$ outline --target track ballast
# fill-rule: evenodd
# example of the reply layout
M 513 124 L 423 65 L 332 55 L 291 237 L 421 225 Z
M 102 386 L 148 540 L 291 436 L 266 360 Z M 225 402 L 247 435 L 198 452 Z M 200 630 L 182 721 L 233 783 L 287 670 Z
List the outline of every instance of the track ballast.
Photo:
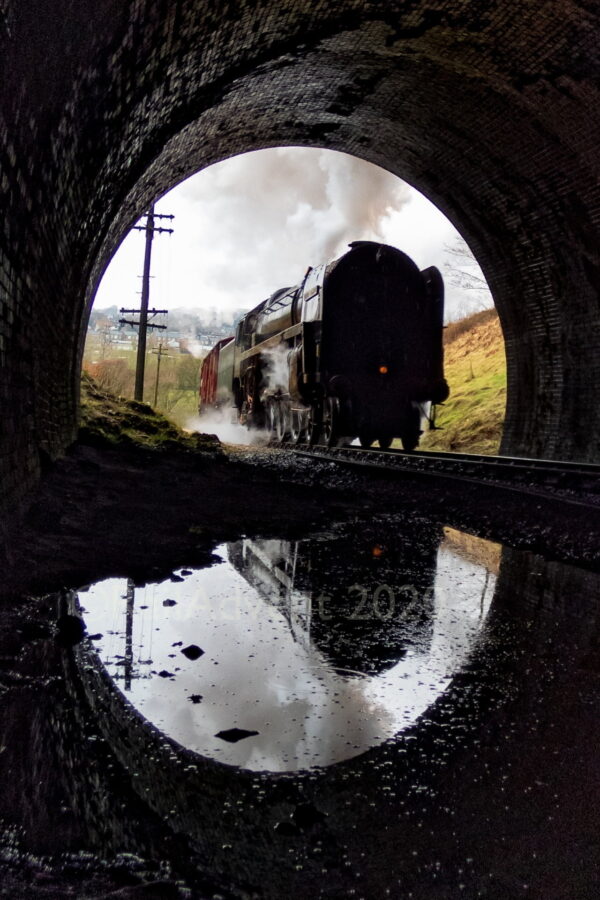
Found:
M 421 476 L 485 484 L 525 494 L 549 497 L 589 508 L 600 506 L 600 465 L 592 463 L 567 462 L 520 457 L 494 456 L 436 451 L 414 451 L 367 449 L 356 446 L 329 447 L 319 445 L 284 443 L 276 446 L 303 456 L 392 475 Z

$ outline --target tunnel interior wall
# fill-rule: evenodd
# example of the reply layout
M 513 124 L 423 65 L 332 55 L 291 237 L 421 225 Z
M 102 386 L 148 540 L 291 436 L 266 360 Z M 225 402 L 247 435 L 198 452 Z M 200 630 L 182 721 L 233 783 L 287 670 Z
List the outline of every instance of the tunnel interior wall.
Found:
M 595 389 L 600 377 L 600 264 L 598 246 L 598 31 L 600 12 L 588 4 L 547 1 L 539 8 L 523 0 L 469 4 L 454 2 L 256 2 L 225 3 L 98 0 L 96 4 L 7 0 L 0 15 L 0 187 L 2 218 L 0 237 L 0 501 L 6 511 L 29 492 L 45 462 L 58 456 L 75 436 L 80 358 L 93 291 L 119 240 L 152 200 L 201 167 L 239 152 L 271 146 L 302 145 L 344 150 L 383 166 L 416 186 L 445 212 L 473 247 L 495 297 L 506 340 L 509 385 L 503 451 L 572 459 L 599 459 L 600 411 Z

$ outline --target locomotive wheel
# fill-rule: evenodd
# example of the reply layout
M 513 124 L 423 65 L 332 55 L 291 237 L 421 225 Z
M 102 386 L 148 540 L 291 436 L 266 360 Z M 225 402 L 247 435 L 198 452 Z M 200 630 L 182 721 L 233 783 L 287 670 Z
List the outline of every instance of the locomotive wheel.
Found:
M 308 426 L 307 430 L 308 442 L 310 446 L 314 446 L 319 440 L 321 428 L 321 417 L 320 408 L 314 405 L 311 405 L 308 418 Z
M 278 403 L 276 406 L 277 417 L 276 418 L 276 438 L 279 443 L 283 443 L 289 432 L 289 422 L 288 411 L 284 404 Z
M 393 441 L 393 437 L 389 436 L 379 436 L 378 441 L 380 448 L 385 450 L 389 449 Z M 417 440 L 418 443 L 418 437 Z
M 323 438 L 327 447 L 334 447 L 338 445 L 339 437 L 339 427 L 340 411 L 339 400 L 334 397 L 329 397 L 326 402 L 326 411 L 323 423 Z
M 306 434 L 306 423 L 304 419 L 304 413 L 292 410 L 290 412 L 290 433 L 292 442 L 298 444 L 302 442 Z
M 370 448 L 373 443 L 373 437 L 366 433 L 362 433 L 358 436 L 361 447 L 366 449 Z
M 278 411 L 277 404 L 272 400 L 268 402 L 266 418 L 266 424 L 270 439 L 274 439 L 277 434 Z

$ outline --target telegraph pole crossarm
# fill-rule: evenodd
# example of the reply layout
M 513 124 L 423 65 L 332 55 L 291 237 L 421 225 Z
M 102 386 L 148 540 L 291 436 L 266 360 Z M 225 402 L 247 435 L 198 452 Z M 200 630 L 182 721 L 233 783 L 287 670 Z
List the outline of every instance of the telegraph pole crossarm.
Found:
M 163 310 L 151 309 L 147 311 L 148 319 L 157 315 L 167 315 L 169 310 Z M 136 320 L 131 320 L 123 318 L 118 319 L 119 324 L 127 324 L 133 327 L 138 327 L 140 323 Z M 166 330 L 168 326 L 148 321 L 147 322 L 147 328 L 154 329 Z M 140 310 L 134 309 L 127 309 L 121 308 L 119 311 L 121 315 L 126 314 L 138 315 Z

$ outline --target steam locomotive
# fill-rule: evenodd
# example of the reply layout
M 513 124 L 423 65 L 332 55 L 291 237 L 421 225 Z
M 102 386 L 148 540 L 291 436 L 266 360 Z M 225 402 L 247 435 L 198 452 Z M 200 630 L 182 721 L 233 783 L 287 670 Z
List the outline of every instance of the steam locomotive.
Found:
M 236 406 L 239 423 L 267 430 L 279 441 L 323 443 L 331 447 L 358 437 L 364 447 L 376 441 L 385 449 L 399 436 L 405 449 L 412 450 L 418 445 L 425 406 L 443 402 L 449 394 L 443 371 L 443 280 L 435 266 L 421 271 L 407 255 L 391 246 L 369 241 L 355 241 L 341 258 L 308 270 L 299 286 L 280 289 L 241 318 L 234 337 L 219 342 L 203 361 L 200 382 L 200 409 L 228 405 Z

